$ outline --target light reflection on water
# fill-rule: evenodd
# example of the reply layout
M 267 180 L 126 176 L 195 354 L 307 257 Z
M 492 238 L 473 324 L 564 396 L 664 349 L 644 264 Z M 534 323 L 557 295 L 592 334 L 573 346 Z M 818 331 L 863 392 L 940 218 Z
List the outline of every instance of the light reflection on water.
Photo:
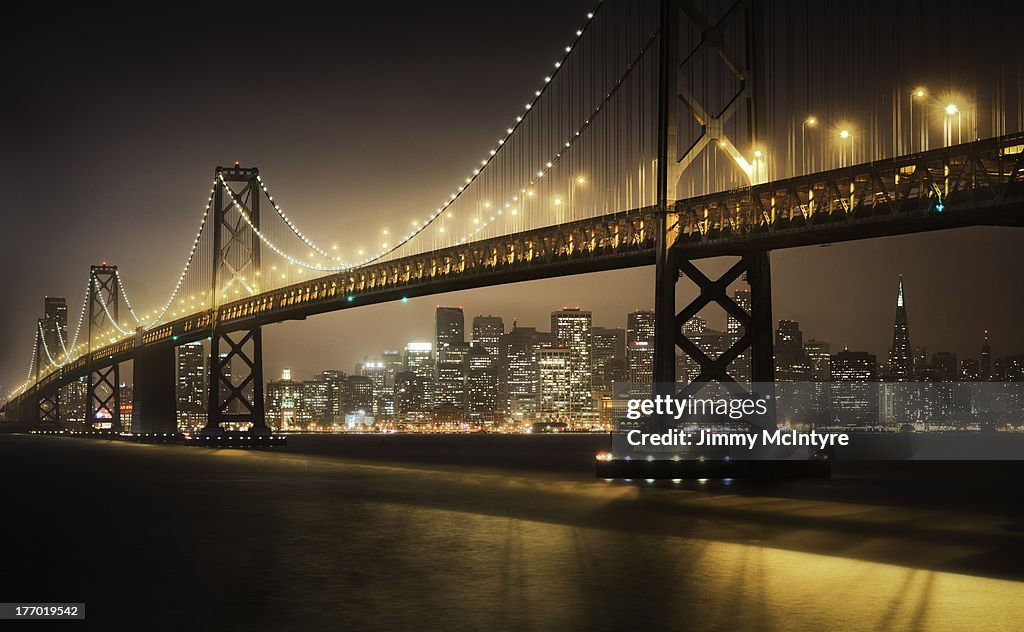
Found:
M 138 621 L 142 629 L 586 629 L 833 630 L 1024 629 L 1019 607 L 1024 595 L 1024 583 L 956 573 L 950 569 L 984 569 L 983 562 L 1011 549 L 1005 519 L 911 508 L 739 494 L 717 485 L 686 482 L 678 488 L 623 484 L 531 472 L 356 462 L 284 452 L 249 452 L 34 438 L 32 444 L 5 447 L 0 476 L 21 476 L 44 489 L 62 489 L 58 503 L 51 494 L 25 494 L 16 531 L 20 546 L 9 551 L 5 560 L 24 590 L 83 594 L 93 621 Z

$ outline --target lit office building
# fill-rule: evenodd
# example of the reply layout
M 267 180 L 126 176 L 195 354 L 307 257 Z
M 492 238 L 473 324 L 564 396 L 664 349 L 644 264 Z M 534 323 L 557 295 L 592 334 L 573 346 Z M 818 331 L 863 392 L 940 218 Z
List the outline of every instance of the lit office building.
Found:
M 472 329 L 472 342 L 473 346 L 479 346 L 484 348 L 496 361 L 500 358 L 501 352 L 501 340 L 504 333 L 504 328 L 503 319 L 499 316 L 491 316 L 479 315 L 473 318 Z
M 325 384 L 326 388 L 327 403 L 323 423 L 330 425 L 339 424 L 344 421 L 344 415 L 347 408 L 348 398 L 347 376 L 344 371 L 336 370 L 323 370 L 316 379 Z
M 746 349 L 730 365 L 729 372 L 737 381 L 748 382 L 752 379 L 751 372 L 750 350 Z M 745 329 L 739 320 L 730 313 L 727 317 L 726 328 L 726 338 L 721 342 L 723 351 L 731 346 L 743 336 Z M 749 290 L 740 289 L 733 292 L 733 301 L 749 315 L 751 312 L 751 296 Z
M 610 391 L 613 382 L 625 380 L 622 369 L 625 360 L 626 330 L 619 328 L 609 328 L 593 327 L 592 332 L 592 353 L 593 375 L 592 380 L 595 390 Z
M 272 380 L 267 383 L 265 393 L 265 408 L 266 422 L 272 429 L 281 430 L 291 430 L 302 429 L 308 421 L 303 409 L 303 385 L 301 381 L 293 380 L 290 369 L 284 369 L 279 380 Z
M 831 364 L 830 345 L 828 342 L 811 339 L 804 343 L 804 350 L 810 366 L 811 374 L 811 381 L 824 382 L 831 380 Z
M 471 420 L 484 420 L 493 415 L 498 409 L 498 383 L 499 377 L 498 358 L 490 354 L 485 347 L 475 345 L 468 350 L 466 361 L 466 412 Z
M 573 361 L 571 349 L 565 348 L 541 348 L 536 351 L 539 381 L 538 388 L 538 412 L 554 420 L 570 422 L 572 412 L 576 410 L 573 397 L 572 367 Z
M 374 384 L 371 378 L 360 375 L 351 375 L 346 378 L 348 394 L 349 397 L 346 415 L 355 414 L 372 415 L 374 395 Z
M 465 403 L 464 387 L 465 377 L 464 363 L 468 348 L 465 342 L 464 321 L 464 314 L 461 307 L 445 307 L 437 306 L 435 314 L 435 340 L 436 362 L 434 376 L 434 396 L 432 400 L 433 406 L 447 405 L 462 408 Z
M 410 342 L 405 349 L 405 359 L 404 366 L 405 372 L 412 372 L 416 378 L 414 387 L 417 391 L 414 400 L 418 402 L 419 410 L 427 411 L 433 408 L 434 382 L 434 364 L 432 343 L 426 342 Z M 396 375 L 396 390 L 398 386 L 398 379 Z
M 627 314 L 626 344 L 627 364 L 627 378 L 630 383 L 639 385 L 650 384 L 653 380 L 655 325 L 655 316 L 653 311 L 637 311 Z
M 845 350 L 832 356 L 830 370 L 832 382 L 831 411 L 833 418 L 843 424 L 852 425 L 865 424 L 874 425 L 879 418 L 879 409 L 878 370 L 876 357 L 871 353 Z
M 777 381 L 802 382 L 811 381 L 812 371 L 809 360 L 804 349 L 803 338 L 798 322 L 789 320 L 780 320 L 776 332 L 774 349 Z
M 586 412 L 593 408 L 592 392 L 591 343 L 591 331 L 592 317 L 591 312 L 575 308 L 564 308 L 551 314 L 551 332 L 561 345 L 569 351 L 570 385 L 570 407 L 572 412 Z
M 367 359 L 358 365 L 357 369 L 357 373 L 362 376 L 369 378 L 373 385 L 372 410 L 365 411 L 377 415 L 383 414 L 383 403 L 381 400 L 394 388 L 387 385 L 387 367 L 382 359 Z
M 184 431 L 198 430 L 205 426 L 207 418 L 207 387 L 206 372 L 207 353 L 202 342 L 198 341 L 177 347 L 177 367 L 176 384 L 177 406 L 177 421 L 179 430 Z
M 508 404 L 508 412 L 514 417 L 521 418 L 532 414 L 536 409 L 538 382 L 537 352 L 538 344 L 538 333 L 534 327 L 519 327 L 514 324 L 512 329 L 502 337 L 502 361 L 504 365 L 505 385 Z
M 311 380 L 303 382 L 302 391 L 302 398 L 303 406 L 308 416 L 310 424 L 318 426 L 330 425 L 330 385 L 319 376 Z
M 396 374 L 404 370 L 404 365 L 402 357 L 402 353 L 398 350 L 384 350 L 382 353 L 382 360 L 384 364 L 385 374 L 385 385 L 389 390 L 394 388 Z
M 464 342 L 451 342 L 444 351 L 437 353 L 434 406 L 448 406 L 464 410 L 465 402 L 466 363 L 470 349 L 469 345 Z

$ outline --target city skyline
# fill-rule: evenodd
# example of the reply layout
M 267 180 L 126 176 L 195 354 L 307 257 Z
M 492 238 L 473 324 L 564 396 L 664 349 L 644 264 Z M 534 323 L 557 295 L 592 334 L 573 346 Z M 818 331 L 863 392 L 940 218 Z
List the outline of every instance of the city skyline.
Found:
M 468 320 L 479 315 L 494 315 L 503 318 L 508 331 L 516 321 L 520 327 L 532 327 L 550 333 L 550 313 L 565 308 L 580 308 L 593 314 L 592 326 L 596 328 L 628 329 L 628 313 L 651 310 L 643 306 L 627 309 L 613 316 L 606 310 L 589 309 L 586 304 L 534 305 L 530 311 L 541 316 L 525 320 L 480 303 L 478 313 L 471 309 L 477 304 L 467 302 L 452 305 L 436 302 L 439 296 L 410 300 L 401 306 L 406 314 L 417 309 L 428 314 L 426 321 L 405 317 L 405 325 L 413 327 L 418 332 L 412 335 L 388 334 L 384 339 L 394 339 L 393 343 L 356 349 L 349 345 L 338 346 L 335 365 L 310 363 L 306 349 L 294 352 L 297 359 L 290 360 L 280 357 L 286 354 L 268 336 L 266 361 L 268 376 L 277 375 L 287 367 L 296 376 L 311 377 L 325 368 L 349 370 L 362 360 L 378 358 L 383 349 L 402 349 L 407 342 L 432 342 L 434 338 L 434 310 L 438 307 L 460 307 Z M 777 307 L 773 316 L 773 329 L 783 320 L 798 321 L 804 340 L 829 341 L 834 353 L 846 349 L 868 352 L 877 357 L 880 364 L 887 364 L 892 346 L 892 321 L 897 309 L 894 283 L 912 286 L 906 275 L 896 273 L 888 286 L 884 283 L 874 291 L 878 295 L 865 297 L 866 302 L 885 302 L 882 310 L 872 310 L 881 317 L 871 337 L 875 344 L 866 345 L 848 341 L 843 336 L 812 325 L 798 314 L 783 313 Z M 980 361 L 982 341 L 986 334 L 993 338 L 993 331 L 983 324 L 977 331 L 938 337 L 940 342 L 928 337 L 935 332 L 928 324 L 938 319 L 928 319 L 924 314 L 941 308 L 942 301 L 933 301 L 931 296 L 915 294 L 907 309 L 914 331 L 912 341 L 914 347 L 927 347 L 929 354 L 940 351 L 954 353 L 960 359 L 974 358 Z M 720 310 L 710 309 L 697 314 L 707 321 L 709 329 L 725 333 L 736 333 L 730 328 L 736 324 Z M 1024 353 L 1024 346 L 1011 346 L 1014 336 L 1010 335 L 1005 342 L 997 341 L 995 356 L 1009 356 Z M 731 286 L 730 293 L 745 291 L 745 284 L 739 283 Z M 318 358 L 330 358 L 332 353 L 321 349 Z M 370 306 L 368 310 L 381 310 L 384 306 Z M 329 341 L 321 340 L 320 345 L 330 345 Z M 468 296 L 476 291 L 457 293 Z M 959 343 L 947 344 L 954 337 Z M 519 312 L 525 311 L 520 304 Z

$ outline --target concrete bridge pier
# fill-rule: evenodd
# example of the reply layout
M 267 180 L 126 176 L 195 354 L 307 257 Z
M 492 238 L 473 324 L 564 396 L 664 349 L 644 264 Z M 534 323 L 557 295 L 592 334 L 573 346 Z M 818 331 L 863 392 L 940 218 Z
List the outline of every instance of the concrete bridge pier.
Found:
M 134 388 L 131 430 L 135 433 L 177 433 L 177 396 L 175 366 L 175 347 L 167 345 L 137 348 L 133 363 L 134 381 Z

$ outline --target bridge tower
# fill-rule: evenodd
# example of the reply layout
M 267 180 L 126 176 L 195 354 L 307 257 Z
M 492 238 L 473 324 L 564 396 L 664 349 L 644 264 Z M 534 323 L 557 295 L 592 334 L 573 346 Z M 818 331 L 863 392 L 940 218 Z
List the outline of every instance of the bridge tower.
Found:
M 86 394 L 85 419 L 87 429 L 91 429 L 97 421 L 109 419 L 112 430 L 121 430 L 120 366 L 118 362 L 94 356 L 94 351 L 103 346 L 103 341 L 97 337 L 102 333 L 109 333 L 109 328 L 118 322 L 120 289 L 117 267 L 104 264 L 91 266 L 88 294 L 88 347 L 87 370 L 88 376 Z
M 237 161 L 232 168 L 217 166 L 214 189 L 213 212 L 213 259 L 211 290 L 213 296 L 214 314 L 209 361 L 208 382 L 208 420 L 204 433 L 220 432 L 222 423 L 251 423 L 251 433 L 268 433 L 265 416 L 262 337 L 260 325 L 242 328 L 229 328 L 220 324 L 217 307 L 238 289 L 248 292 L 258 292 L 260 268 L 260 239 L 256 232 L 260 225 L 260 202 L 262 191 L 258 169 L 241 167 Z
M 758 143 L 763 126 L 763 112 L 758 107 L 764 103 L 759 57 L 763 48 L 760 0 L 735 0 L 716 22 L 709 19 L 689 0 L 661 0 L 659 59 L 657 204 L 659 219 L 656 270 L 654 382 L 675 383 L 676 347 L 691 357 L 701 370 L 684 393 L 698 391 L 706 381 L 735 382 L 728 365 L 747 349 L 751 353 L 751 382 L 774 382 L 770 268 L 768 251 L 736 251 L 738 261 L 719 279 L 708 279 L 677 244 L 678 228 L 677 200 L 680 182 L 702 151 L 722 151 L 752 185 L 767 180 L 767 169 Z M 684 332 L 685 323 L 713 301 L 741 323 L 745 333 L 718 358 L 709 358 Z M 722 71 L 723 64 L 733 79 L 724 85 L 736 87 L 732 93 L 724 95 L 700 94 L 701 85 L 688 85 L 695 64 L 698 77 Z M 750 311 L 745 310 L 726 294 L 728 286 L 743 275 L 750 286 Z M 675 287 L 682 276 L 694 283 L 700 292 L 696 299 L 677 312 Z M 700 34 L 691 50 L 683 50 L 680 32 L 685 24 L 688 32 Z M 685 132 L 694 122 L 700 131 L 690 143 L 681 142 Z

